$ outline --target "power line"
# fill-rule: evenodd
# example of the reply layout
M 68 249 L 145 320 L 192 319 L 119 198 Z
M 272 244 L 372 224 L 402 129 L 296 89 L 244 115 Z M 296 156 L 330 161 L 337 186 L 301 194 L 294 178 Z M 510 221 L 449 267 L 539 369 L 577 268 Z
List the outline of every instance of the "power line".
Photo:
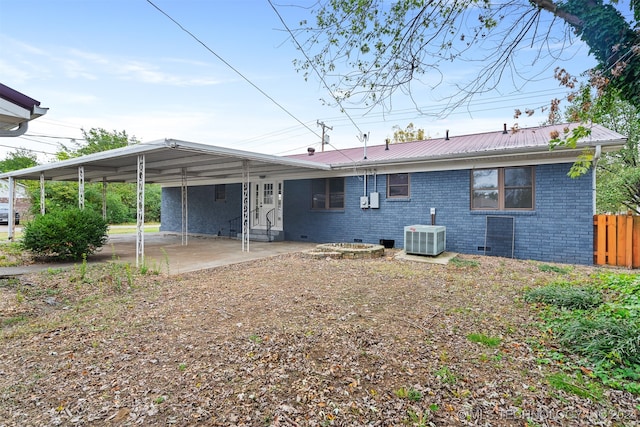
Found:
M 48 118 L 42 117 L 38 119 L 38 121 L 44 123 L 48 123 L 57 126 L 64 127 L 81 130 L 83 128 L 78 128 L 78 126 L 77 125 L 67 124 L 66 123 L 55 120 L 50 119 Z
M 51 153 L 39 150 L 30 149 L 21 147 L 10 146 L 8 145 L 0 144 L 0 147 L 23 150 L 28 152 L 39 153 L 49 155 L 55 155 L 55 153 Z
M 183 31 L 190 36 L 218 59 L 263 95 L 288 115 L 310 131 L 312 133 L 319 137 L 319 135 L 315 131 L 300 120 L 274 99 L 254 83 L 245 76 L 238 70 L 214 51 L 196 36 L 168 14 L 156 5 L 150 0 L 145 0 L 151 5 L 175 24 Z
M 306 58 L 308 63 L 311 64 L 312 68 L 319 78 L 333 99 L 334 99 L 341 109 L 341 110 L 349 119 L 354 126 L 359 132 L 362 136 L 363 132 L 351 117 L 346 110 L 342 105 L 341 101 L 335 96 L 321 74 L 317 69 L 313 61 L 311 61 L 302 47 L 297 40 L 295 36 L 286 23 L 279 12 L 270 0 L 267 0 L 283 25 L 298 48 Z
M 73 140 L 77 141 L 81 140 L 85 140 L 85 138 L 79 137 L 78 137 L 56 136 L 43 134 L 23 134 L 26 136 L 39 137 L 57 139 L 63 139 L 72 141 Z
M 35 138 L 40 138 L 41 136 L 29 134 L 25 134 L 19 137 L 19 138 L 30 141 L 46 145 L 57 147 L 61 147 L 63 145 L 59 142 L 53 142 L 43 141 L 36 139 L 32 139 Z M 59 138 L 62 139 L 67 139 L 65 138 Z

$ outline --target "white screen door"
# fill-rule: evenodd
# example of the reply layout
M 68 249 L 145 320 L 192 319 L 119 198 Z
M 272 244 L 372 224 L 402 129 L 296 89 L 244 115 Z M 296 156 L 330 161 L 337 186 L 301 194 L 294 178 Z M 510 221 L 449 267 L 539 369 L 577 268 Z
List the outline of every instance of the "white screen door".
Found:
M 253 184 L 253 189 L 252 200 L 253 204 L 252 215 L 252 228 L 266 229 L 269 221 L 271 222 L 271 228 L 276 229 L 282 229 L 282 181 L 260 181 Z

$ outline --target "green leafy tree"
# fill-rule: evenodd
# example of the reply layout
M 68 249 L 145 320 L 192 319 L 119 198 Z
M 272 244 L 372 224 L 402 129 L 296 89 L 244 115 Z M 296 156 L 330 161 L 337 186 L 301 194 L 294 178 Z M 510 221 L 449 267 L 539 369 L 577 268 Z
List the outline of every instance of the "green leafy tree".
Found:
M 639 151 L 640 133 L 640 108 L 623 99 L 617 91 L 611 90 L 598 96 L 592 87 L 585 85 L 572 97 L 572 102 L 565 114 L 566 118 L 571 121 L 590 122 L 597 123 L 629 137 L 623 149 L 614 152 L 604 153 L 598 163 L 597 172 L 597 211 L 602 212 L 618 212 L 622 210 L 631 210 L 640 214 L 640 155 Z
M 130 223 L 135 223 L 137 218 L 136 203 L 137 194 L 134 184 L 110 183 L 107 190 L 106 201 L 107 222 L 111 224 Z M 46 212 L 57 210 L 66 210 L 78 207 L 78 184 L 74 182 L 47 182 L 45 188 L 45 208 Z M 145 221 L 150 222 L 156 222 L 160 220 L 161 189 L 158 185 L 148 184 L 145 187 Z M 102 213 L 102 184 L 86 184 L 85 189 L 85 209 L 98 213 Z M 39 201 L 39 187 L 31 189 L 31 198 Z M 32 203 L 32 213 L 36 216 L 39 212 L 39 204 Z
M 0 161 L 0 172 L 6 172 L 18 170 L 39 165 L 36 154 L 31 151 L 24 148 L 18 148 L 7 154 L 4 160 Z M 29 180 L 21 181 L 30 193 L 39 187 L 39 183 Z
M 4 160 L 0 161 L 0 172 L 7 172 L 32 167 L 38 165 L 37 156 L 32 152 L 26 149 L 22 148 L 18 148 L 13 151 L 7 154 Z
M 293 64 L 308 77 L 312 72 L 320 74 L 337 100 L 357 103 L 389 105 L 391 96 L 398 91 L 411 96 L 412 86 L 423 80 L 440 82 L 444 80 L 444 63 L 485 63 L 469 82 L 458 85 L 458 92 L 449 102 L 447 112 L 451 111 L 477 94 L 491 90 L 504 78 L 517 78 L 522 65 L 517 61 L 533 47 L 539 49 L 533 63 L 561 56 L 575 34 L 584 41 L 599 64 L 592 72 L 592 80 L 601 89 L 611 88 L 619 91 L 621 98 L 640 107 L 640 32 L 636 31 L 636 22 L 640 15 L 640 0 L 630 0 L 631 15 L 626 10 L 627 4 L 619 4 L 617 0 L 516 0 L 504 2 L 494 2 L 487 0 L 426 1 L 404 0 L 327 0 L 312 11 L 316 22 L 302 22 L 296 41 L 304 56 Z
M 139 142 L 135 137 L 131 137 L 124 131 L 107 131 L 101 128 L 93 128 L 87 131 L 82 129 L 84 140 L 80 142 L 76 141 L 72 146 L 64 146 L 58 151 L 57 156 L 59 161 L 128 146 Z M 137 198 L 137 191 L 134 184 L 116 183 L 108 183 L 106 202 L 107 222 L 112 223 L 118 223 L 135 222 L 137 218 L 136 206 Z M 74 182 L 47 182 L 45 188 L 45 211 L 78 208 L 78 184 Z M 145 220 L 150 221 L 160 221 L 160 186 L 148 184 L 145 187 Z M 85 209 L 98 213 L 102 212 L 103 201 L 102 196 L 102 184 L 88 183 L 85 187 Z M 40 200 L 39 188 L 34 187 L 31 192 L 33 200 Z M 32 210 L 35 215 L 39 212 L 39 203 L 32 203 Z
M 139 143 L 135 136 L 129 137 L 126 131 L 115 131 L 110 132 L 102 128 L 92 128 L 88 131 L 82 129 L 84 142 L 73 141 L 73 146 L 61 145 L 61 149 L 56 153 L 57 159 L 62 160 L 77 157 L 123 147 L 130 145 Z
M 394 131 L 393 138 L 393 143 L 399 143 L 415 141 L 420 141 L 425 139 L 425 134 L 424 129 L 416 129 L 413 123 L 409 123 L 405 129 L 403 129 L 397 125 L 393 127 Z

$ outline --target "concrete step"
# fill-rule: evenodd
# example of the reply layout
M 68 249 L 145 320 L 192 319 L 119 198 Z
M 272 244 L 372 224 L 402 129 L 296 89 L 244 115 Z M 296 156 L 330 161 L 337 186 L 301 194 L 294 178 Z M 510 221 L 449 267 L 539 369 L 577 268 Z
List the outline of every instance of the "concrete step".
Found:
M 266 230 L 258 229 L 251 229 L 249 235 L 249 240 L 252 241 L 266 242 L 273 241 L 284 241 L 284 231 L 272 230 L 268 236 Z M 237 233 L 235 237 L 239 240 L 243 239 L 242 238 L 242 233 Z

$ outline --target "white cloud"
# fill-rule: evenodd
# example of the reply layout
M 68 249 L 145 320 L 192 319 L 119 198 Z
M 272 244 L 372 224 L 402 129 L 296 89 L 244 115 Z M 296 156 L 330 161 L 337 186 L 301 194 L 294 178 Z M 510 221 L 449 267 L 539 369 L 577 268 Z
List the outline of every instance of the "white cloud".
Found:
M 175 74 L 167 73 L 159 70 L 157 66 L 137 61 L 128 61 L 122 63 L 114 68 L 114 72 L 122 78 L 138 81 L 143 83 L 168 85 L 173 86 L 197 86 L 214 85 L 219 83 L 219 81 L 211 78 L 207 78 L 187 76 L 182 76 Z

